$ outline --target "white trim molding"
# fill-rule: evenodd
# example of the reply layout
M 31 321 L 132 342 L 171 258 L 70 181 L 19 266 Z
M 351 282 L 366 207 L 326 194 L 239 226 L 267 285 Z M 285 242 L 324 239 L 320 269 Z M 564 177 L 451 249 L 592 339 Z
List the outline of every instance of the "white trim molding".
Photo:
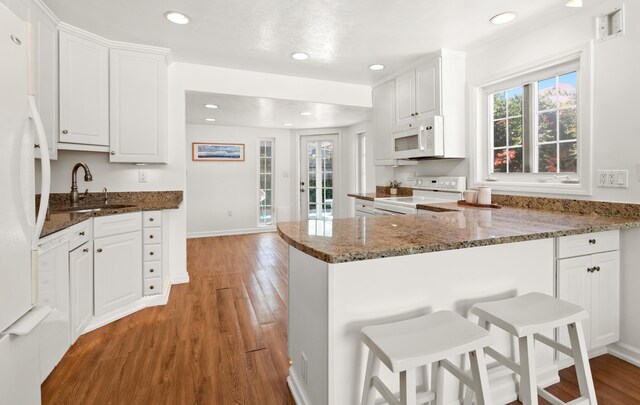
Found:
M 289 367 L 289 375 L 287 378 L 287 382 L 296 405 L 311 405 L 311 402 L 309 400 L 303 387 L 300 383 L 300 379 L 293 367 Z
M 515 68 L 508 69 L 469 85 L 468 91 L 469 95 L 468 115 L 469 119 L 470 171 L 470 188 L 486 185 L 491 186 L 494 191 L 591 196 L 593 188 L 592 179 L 593 109 L 593 41 L 589 41 L 581 45 L 553 55 L 535 60 Z M 534 174 L 515 175 L 513 180 L 497 179 L 489 179 L 488 167 L 486 123 L 486 90 L 496 85 L 532 75 L 540 71 L 571 62 L 579 62 L 578 103 L 579 112 L 578 171 L 579 183 L 563 182 L 544 175 Z
M 640 349 L 634 347 L 622 342 L 618 342 L 607 346 L 608 353 L 614 356 L 630 363 L 640 368 Z
M 202 238 L 224 236 L 228 236 L 259 233 L 276 232 L 276 225 L 270 226 L 263 226 L 254 228 L 225 230 L 215 231 L 193 232 L 187 234 L 187 239 L 198 238 Z

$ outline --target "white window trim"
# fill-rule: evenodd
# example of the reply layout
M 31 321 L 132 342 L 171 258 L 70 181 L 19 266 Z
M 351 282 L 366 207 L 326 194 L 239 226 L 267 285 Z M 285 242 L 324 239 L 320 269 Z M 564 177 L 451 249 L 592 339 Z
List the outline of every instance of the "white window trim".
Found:
M 366 139 L 366 131 L 361 131 L 356 133 L 355 140 L 355 179 L 356 191 L 359 193 L 366 193 L 366 181 L 367 173 L 366 156 L 367 158 L 366 144 L 367 140 Z M 363 173 L 362 166 L 364 166 L 364 179 L 361 179 Z M 363 149 L 362 147 L 362 143 L 363 139 L 365 144 Z M 361 152 L 364 152 L 362 157 Z
M 277 220 L 276 211 L 276 196 L 275 189 L 276 191 L 275 166 L 275 152 L 276 142 L 275 138 L 263 137 L 259 137 L 257 140 L 257 175 L 256 200 L 258 203 L 256 213 L 256 223 L 258 228 L 271 228 L 275 229 Z M 262 141 L 270 141 L 272 150 L 271 161 L 271 188 L 272 196 L 271 200 L 272 216 L 272 221 L 268 224 L 260 222 L 260 177 L 261 173 L 260 164 L 261 157 L 260 156 L 260 147 Z
M 487 185 L 499 191 L 590 196 L 592 192 L 592 183 L 593 105 L 592 93 L 593 85 L 593 43 L 590 41 L 583 45 L 552 56 L 534 61 L 525 65 L 505 71 L 470 85 L 470 103 L 469 108 L 470 116 L 470 187 Z M 563 183 L 557 174 L 532 173 L 528 174 L 513 174 L 494 176 L 497 180 L 489 180 L 489 141 L 487 131 L 489 119 L 488 114 L 487 95 L 489 91 L 495 92 L 511 84 L 516 85 L 544 70 L 549 70 L 557 66 L 563 71 L 571 62 L 579 64 L 578 87 L 578 170 L 579 183 Z

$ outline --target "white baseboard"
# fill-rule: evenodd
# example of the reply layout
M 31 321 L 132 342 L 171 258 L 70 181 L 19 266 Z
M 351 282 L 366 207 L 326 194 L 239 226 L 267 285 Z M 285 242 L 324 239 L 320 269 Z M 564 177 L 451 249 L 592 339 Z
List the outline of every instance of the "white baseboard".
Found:
M 608 346 L 607 351 L 612 355 L 630 363 L 640 368 L 640 349 L 634 347 L 625 343 L 621 342 L 617 342 Z
M 287 378 L 287 382 L 296 405 L 312 405 L 308 398 L 304 389 L 300 383 L 300 379 L 293 367 L 289 367 L 289 374 Z
M 258 233 L 275 232 L 277 227 L 273 226 L 271 227 L 249 228 L 245 229 L 241 229 L 225 230 L 217 231 L 195 232 L 191 232 L 187 234 L 187 239 L 196 238 L 201 238 L 221 236 L 227 236 Z
M 179 284 L 185 284 L 189 283 L 190 280 L 188 272 L 184 271 L 186 272 L 184 272 L 180 274 L 172 274 L 170 277 L 170 285 Z

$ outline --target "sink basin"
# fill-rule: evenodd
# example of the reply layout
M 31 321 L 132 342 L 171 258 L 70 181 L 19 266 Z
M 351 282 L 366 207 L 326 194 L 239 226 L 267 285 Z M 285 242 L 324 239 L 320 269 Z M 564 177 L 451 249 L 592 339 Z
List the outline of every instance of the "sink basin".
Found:
M 59 211 L 63 212 L 84 213 L 93 212 L 97 212 L 105 210 L 117 209 L 133 207 L 135 205 L 128 205 L 111 204 L 107 205 L 91 206 L 86 206 L 68 207 Z

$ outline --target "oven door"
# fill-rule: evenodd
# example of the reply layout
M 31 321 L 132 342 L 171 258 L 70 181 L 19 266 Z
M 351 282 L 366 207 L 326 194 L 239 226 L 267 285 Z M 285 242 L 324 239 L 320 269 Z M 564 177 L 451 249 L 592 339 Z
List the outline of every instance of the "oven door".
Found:
M 384 202 L 374 202 L 374 215 L 377 216 L 400 215 L 407 215 L 416 214 L 417 210 L 415 206 L 407 206 Z

